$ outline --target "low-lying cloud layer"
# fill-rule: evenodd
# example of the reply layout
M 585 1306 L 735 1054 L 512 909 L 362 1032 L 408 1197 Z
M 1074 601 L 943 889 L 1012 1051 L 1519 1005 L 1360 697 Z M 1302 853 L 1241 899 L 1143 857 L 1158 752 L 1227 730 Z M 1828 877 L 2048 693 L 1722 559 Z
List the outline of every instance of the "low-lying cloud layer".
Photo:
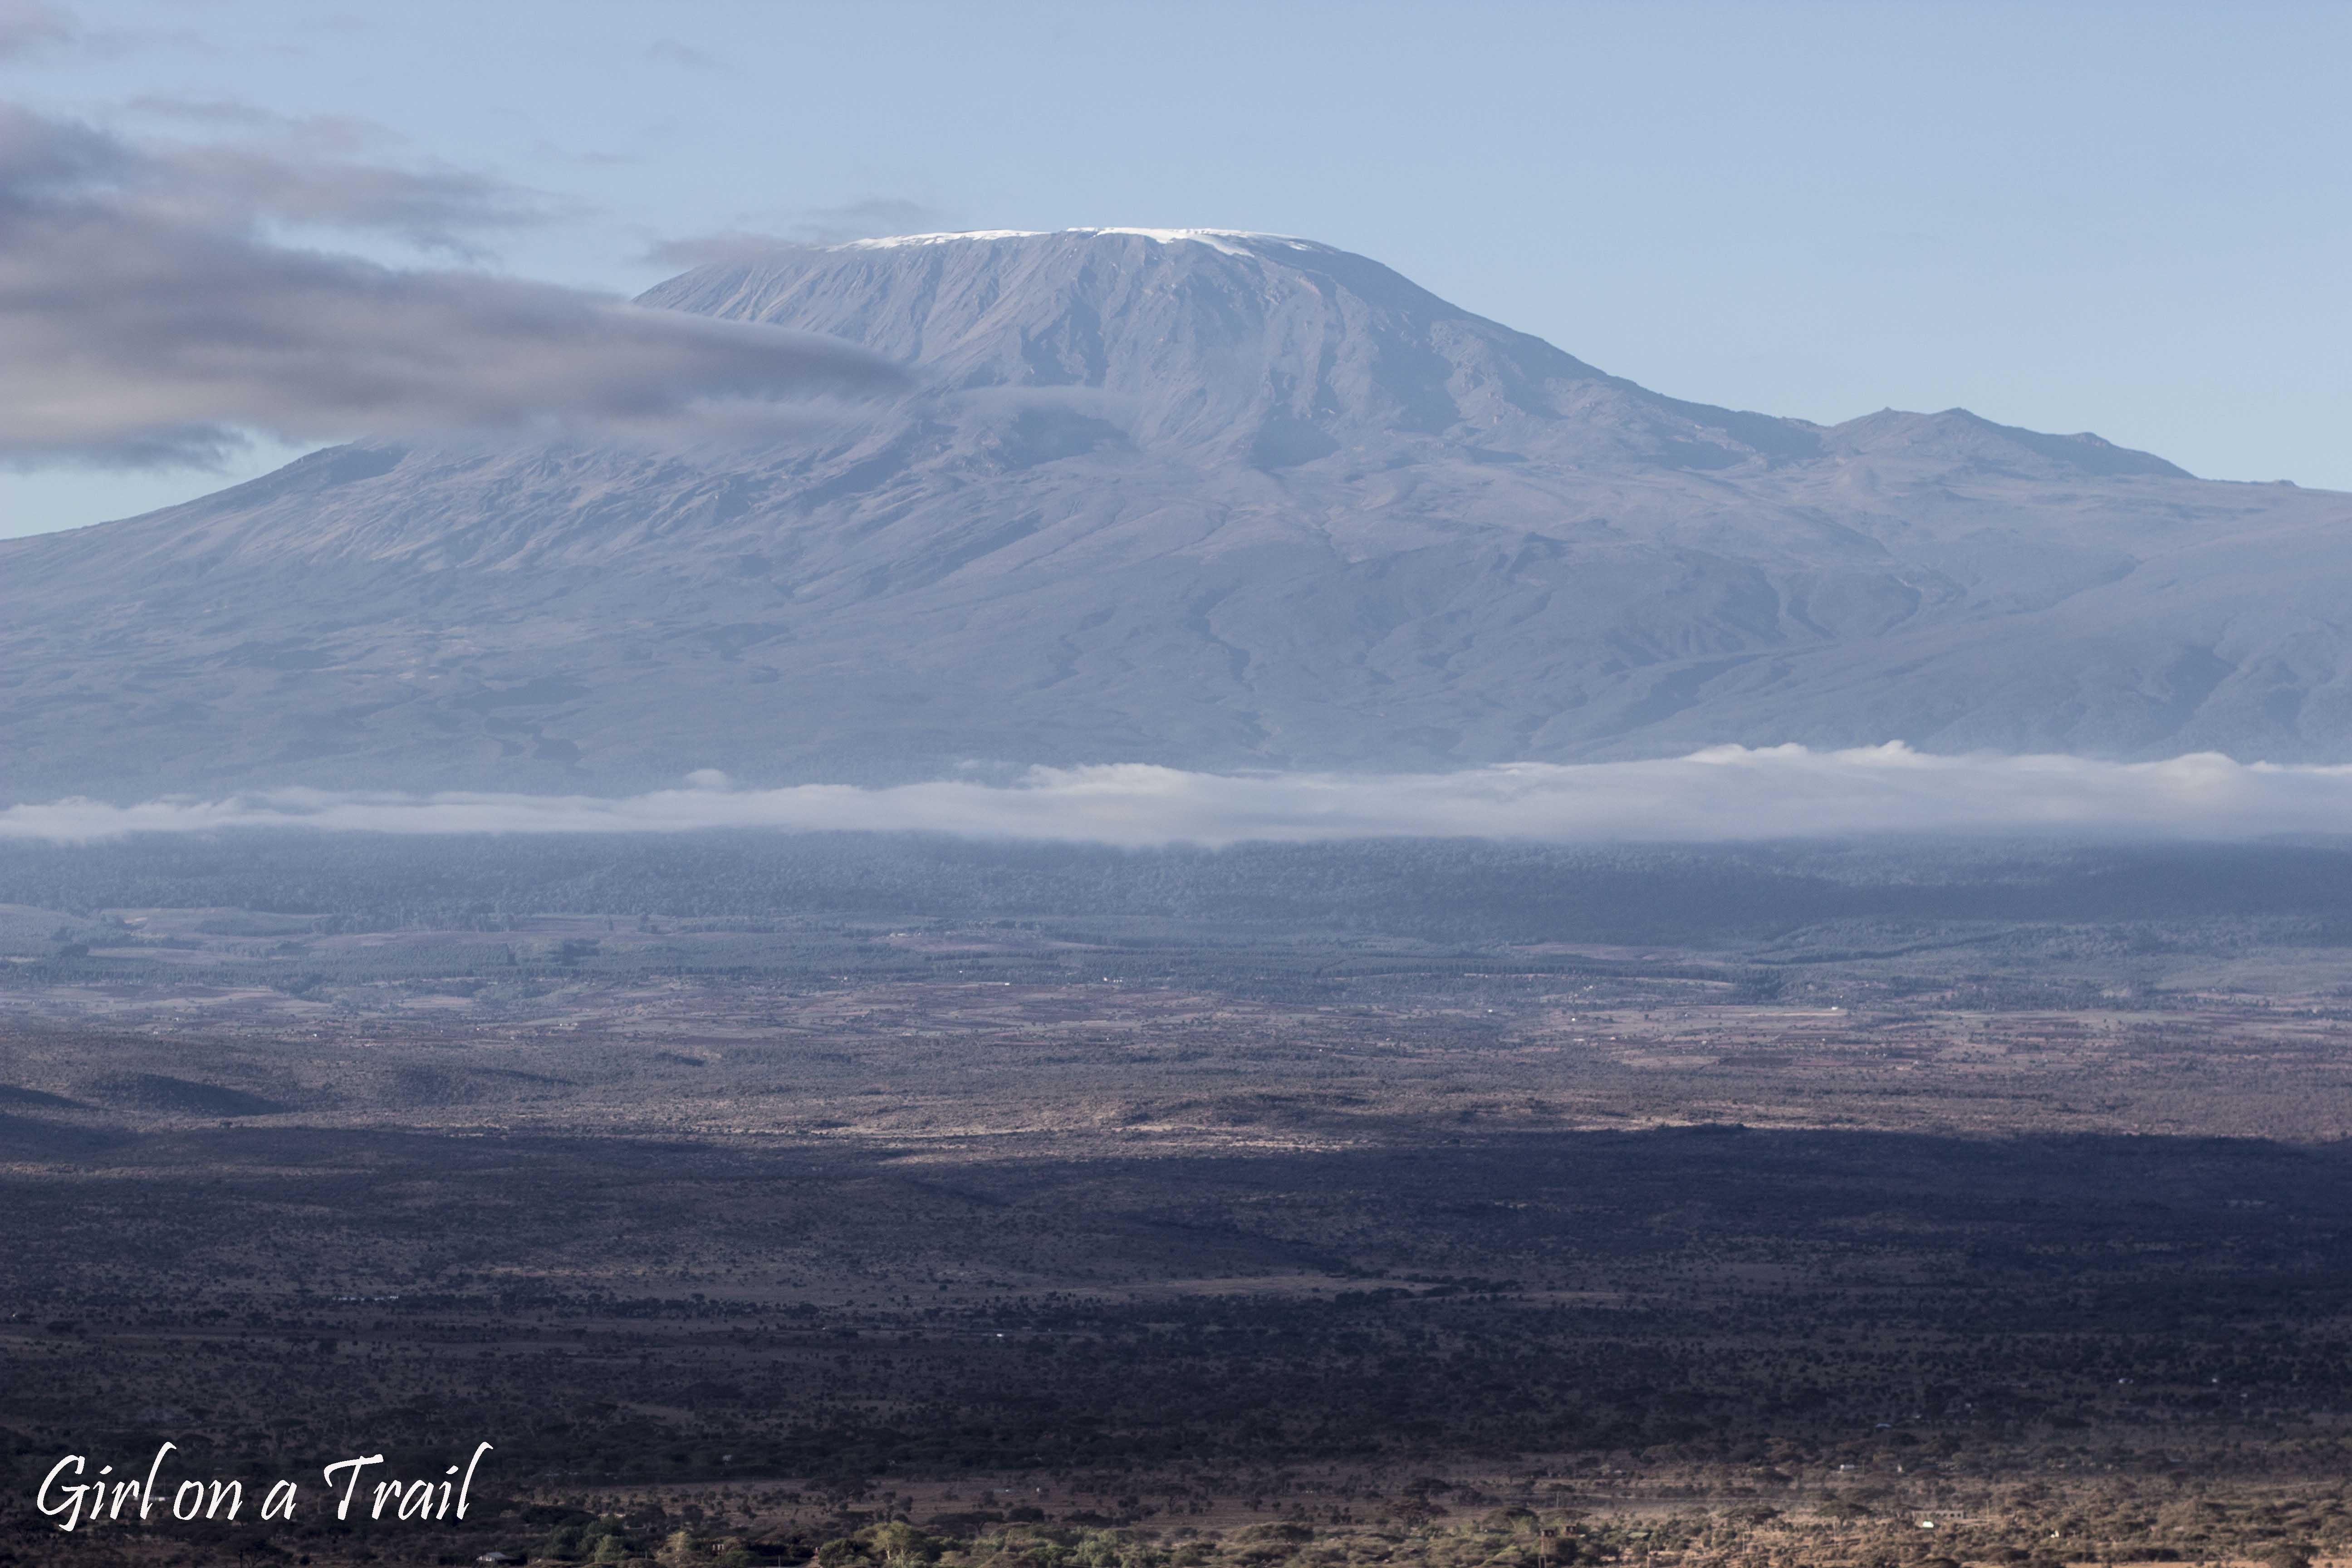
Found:
M 168 799 L 126 807 L 73 799 L 0 809 L 0 839 L 82 841 L 139 834 L 263 827 L 412 834 L 679 832 L 710 828 L 945 833 L 972 837 L 1127 846 L 1441 837 L 1569 842 L 1686 842 L 1923 834 L 2235 839 L 2278 834 L 2352 832 L 2352 766 L 2273 766 L 2205 753 L 2150 763 L 2116 763 L 2062 756 L 1930 756 L 1896 745 L 1837 752 L 1721 746 L 1675 759 L 1578 765 L 1517 764 L 1430 775 L 1203 774 L 1134 763 L 1035 770 L 1012 786 L 952 781 L 871 789 L 833 784 L 738 791 L 712 772 L 689 775 L 689 787 L 619 799 L 491 794 L 396 795 L 289 790 L 214 800 Z
M 864 393 L 904 384 L 901 370 L 835 339 L 646 308 L 585 291 L 463 269 L 395 267 L 286 242 L 289 230 L 340 230 L 466 256 L 477 235 L 544 217 L 531 195 L 467 172 L 404 170 L 362 159 L 344 129 L 311 123 L 226 142 L 132 142 L 91 127 L 0 105 L 0 464 L 72 462 L 130 467 L 214 463 L 256 429 L 289 442 L 471 432 L 694 433 L 712 407 L 739 420 L 743 407 L 821 392 Z M 0 37 L 25 40 L 38 16 L 24 11 Z

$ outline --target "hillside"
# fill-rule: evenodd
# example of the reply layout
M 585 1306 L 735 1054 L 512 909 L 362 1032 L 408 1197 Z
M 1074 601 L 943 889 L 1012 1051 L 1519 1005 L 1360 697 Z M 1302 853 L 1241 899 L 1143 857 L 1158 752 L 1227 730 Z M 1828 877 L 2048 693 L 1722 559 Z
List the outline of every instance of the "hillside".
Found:
M 2018 431 L 1964 413 L 1882 413 L 1832 427 L 1669 399 L 1447 303 L 1371 260 L 1305 241 L 1225 233 L 1087 230 L 867 241 L 697 269 L 651 290 L 646 303 L 831 333 L 915 366 L 921 389 L 896 401 L 816 409 L 785 439 L 691 449 L 347 446 L 182 508 L 0 548 L 0 794 L 12 800 L 269 785 L 631 790 L 715 766 L 748 783 L 895 780 L 1045 763 L 1143 760 L 1194 768 L 1417 768 L 1664 754 L 1715 742 L 1879 743 L 2153 757 L 2206 749 L 2279 761 L 2352 761 L 2352 642 L 2338 608 L 2352 583 L 2352 496 L 2204 480 L 2095 437 Z

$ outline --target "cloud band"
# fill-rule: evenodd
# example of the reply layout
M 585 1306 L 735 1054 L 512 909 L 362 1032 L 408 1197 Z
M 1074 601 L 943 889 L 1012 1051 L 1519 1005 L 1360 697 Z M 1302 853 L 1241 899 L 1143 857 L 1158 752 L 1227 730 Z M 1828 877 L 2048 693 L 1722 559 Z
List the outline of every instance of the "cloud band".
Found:
M 1444 774 L 1206 774 L 1134 763 L 1035 769 L 1010 786 L 950 780 L 883 788 L 820 784 L 737 791 L 703 773 L 697 786 L 620 798 L 452 792 L 427 795 L 284 790 L 206 801 L 174 797 L 125 807 L 82 799 L 0 809 L 0 840 L 89 841 L 141 834 L 268 827 L 404 834 L 681 832 L 712 828 L 925 833 L 1134 847 L 1454 837 L 1548 842 L 1693 842 L 1906 835 L 2219 839 L 2352 831 L 2352 766 L 2269 765 L 2201 753 L 2158 763 L 2119 763 L 2064 756 L 1932 756 L 1893 745 L 1844 751 L 1719 746 L 1675 759 L 1572 765 L 1519 763 Z
M 291 442 L 483 432 L 677 437 L 740 423 L 746 409 L 814 394 L 867 394 L 907 385 L 907 373 L 844 342 L 764 325 L 703 319 L 558 286 L 454 268 L 398 268 L 276 241 L 273 225 L 366 232 L 434 248 L 464 250 L 464 234 L 541 217 L 529 196 L 473 174 L 398 170 L 342 156 L 333 128 L 304 128 L 288 142 L 136 144 L 95 129 L 0 105 L 0 464 L 80 463 L 131 467 L 214 462 L 256 429 Z

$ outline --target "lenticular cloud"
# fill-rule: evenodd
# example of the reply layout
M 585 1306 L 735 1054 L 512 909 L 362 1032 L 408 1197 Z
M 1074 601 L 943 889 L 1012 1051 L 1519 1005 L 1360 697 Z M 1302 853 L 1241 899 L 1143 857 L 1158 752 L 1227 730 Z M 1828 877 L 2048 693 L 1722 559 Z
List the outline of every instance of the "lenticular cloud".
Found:
M 1129 846 L 1460 837 L 1550 842 L 1710 841 L 1926 834 L 2236 839 L 2273 834 L 2352 832 L 2352 767 L 2242 763 L 2212 752 L 2137 764 L 2062 756 L 1927 755 L 1893 744 L 1850 751 L 1720 746 L 1675 759 L 1571 765 L 1521 763 L 1440 774 L 1198 773 L 1138 763 L 1034 769 L 1012 785 L 946 781 L 879 788 L 816 784 L 764 790 L 729 788 L 722 773 L 699 769 L 688 787 L 621 798 L 460 793 L 409 795 L 281 789 L 208 801 L 174 797 L 128 806 L 74 799 L 0 808 L 0 839 L 75 842 L 134 835 L 272 827 L 404 834 L 679 832 L 712 828 L 945 833 L 970 837 Z

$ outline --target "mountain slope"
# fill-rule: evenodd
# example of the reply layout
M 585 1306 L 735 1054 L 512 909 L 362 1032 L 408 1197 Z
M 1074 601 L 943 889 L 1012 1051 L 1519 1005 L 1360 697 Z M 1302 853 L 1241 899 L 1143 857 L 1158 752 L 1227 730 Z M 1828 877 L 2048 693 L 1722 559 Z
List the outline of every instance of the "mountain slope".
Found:
M 1724 741 L 2074 751 L 2129 758 L 2209 748 L 2277 760 L 2352 760 L 2352 647 L 2336 607 L 2352 578 L 2352 497 L 2209 481 L 2097 439 L 2012 430 L 1963 413 L 1875 415 L 1831 428 L 1668 399 L 1448 304 L 1373 262 L 1308 242 L 1245 235 L 1093 230 L 866 242 L 695 270 L 650 291 L 647 302 L 832 333 L 918 366 L 923 389 L 897 404 L 828 413 L 761 449 L 339 448 L 193 504 L 94 529 L 0 544 L 0 786 L 8 798 L 279 784 L 632 789 L 713 765 L 748 781 L 898 779 L 1044 762 L 1145 760 L 1193 767 L 1444 768 L 1497 761 L 1657 754 Z

